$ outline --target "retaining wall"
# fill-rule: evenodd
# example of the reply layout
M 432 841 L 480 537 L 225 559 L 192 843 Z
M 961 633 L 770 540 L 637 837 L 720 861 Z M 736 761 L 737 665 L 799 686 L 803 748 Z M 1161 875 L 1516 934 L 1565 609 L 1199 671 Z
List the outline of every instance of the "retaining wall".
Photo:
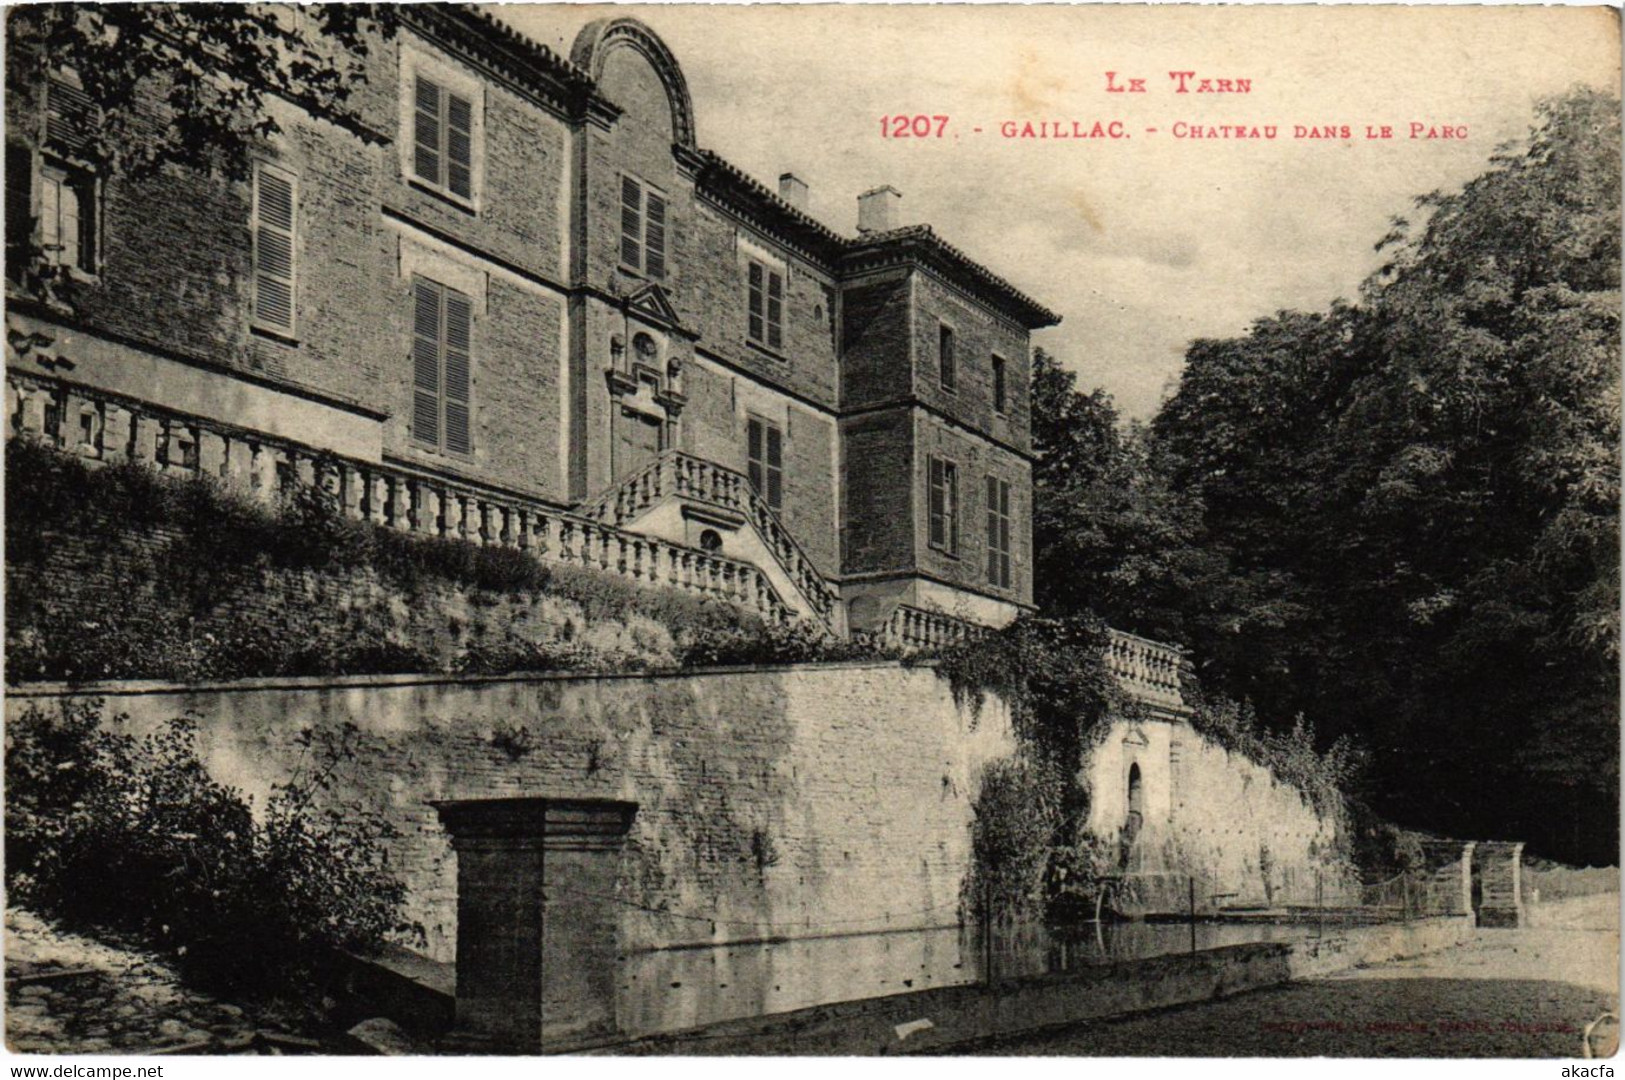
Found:
M 970 822 L 983 764 L 1013 750 L 1005 707 L 991 699 L 977 716 L 955 704 L 947 684 L 929 670 L 869 663 L 746 669 L 675 675 L 455 679 L 412 677 L 277 680 L 197 686 L 114 684 L 75 690 L 25 688 L 7 696 L 7 721 L 15 724 L 28 706 L 71 695 L 100 696 L 139 733 L 189 710 L 201 716 L 200 752 L 214 776 L 262 802 L 300 763 L 299 732 L 355 727 L 356 758 L 342 773 L 338 794 L 384 812 L 400 832 L 390 858 L 409 889 L 409 917 L 425 926 L 430 957 L 447 962 L 455 957 L 456 862 L 431 801 L 545 795 L 626 799 L 639 804 L 620 872 L 619 895 L 602 899 L 621 910 L 620 939 L 626 952 L 665 946 L 956 924 L 970 852 Z

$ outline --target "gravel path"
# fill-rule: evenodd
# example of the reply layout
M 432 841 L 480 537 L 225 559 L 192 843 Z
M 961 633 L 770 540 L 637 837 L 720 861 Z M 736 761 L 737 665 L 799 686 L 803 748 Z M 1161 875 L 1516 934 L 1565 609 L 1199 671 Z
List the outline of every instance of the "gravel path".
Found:
M 154 954 L 64 931 L 26 910 L 8 909 L 5 916 L 6 1042 L 12 1051 L 26 1053 L 149 1053 L 188 1050 L 205 1054 L 247 1049 L 268 1025 L 236 1006 L 182 986 L 173 970 Z
M 1435 953 L 1222 1000 L 1107 1021 L 1088 1022 L 1051 1033 L 1002 1041 L 978 1051 L 982 1054 L 1213 1057 L 1226 1056 L 1581 1057 L 1585 1029 L 1603 1014 L 1619 1012 L 1619 941 L 1617 929 L 1582 928 L 1618 925 L 1619 895 L 1576 901 L 1572 912 L 1547 912 L 1541 929 L 1481 930 L 1468 943 Z M 1592 1032 L 1594 1053 L 1602 1057 L 1618 1046 L 1618 1021 L 1597 1023 Z

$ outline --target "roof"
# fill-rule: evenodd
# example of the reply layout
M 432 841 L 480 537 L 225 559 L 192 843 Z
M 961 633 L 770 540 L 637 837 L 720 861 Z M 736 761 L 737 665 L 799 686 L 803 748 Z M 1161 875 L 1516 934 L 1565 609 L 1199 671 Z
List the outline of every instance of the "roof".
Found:
M 915 225 L 846 239 L 713 151 L 700 149 L 690 161 L 696 166 L 696 182 L 745 210 L 768 230 L 805 253 L 840 268 L 863 267 L 894 260 L 917 260 L 982 294 L 1030 329 L 1056 325 L 1062 318 L 942 238 L 928 225 Z M 433 11 L 448 16 L 469 29 L 480 28 L 506 50 L 510 57 L 526 64 L 536 74 L 561 83 L 570 96 L 593 97 L 597 90 L 589 72 L 524 34 L 486 8 L 460 3 L 417 5 L 417 12 Z
M 841 236 L 711 150 L 700 150 L 697 182 L 743 206 L 764 225 L 801 250 L 822 258 L 839 268 L 867 267 L 876 263 L 914 258 L 984 294 L 1030 330 L 1058 324 L 1062 318 L 942 238 L 928 225 L 916 225 L 849 238 Z
M 930 225 L 921 224 L 902 227 L 883 232 L 862 234 L 846 242 L 845 261 L 850 265 L 903 256 L 912 256 L 958 280 L 967 279 L 980 290 L 991 294 L 1030 330 L 1058 324 L 1062 317 L 1039 303 L 938 235 Z

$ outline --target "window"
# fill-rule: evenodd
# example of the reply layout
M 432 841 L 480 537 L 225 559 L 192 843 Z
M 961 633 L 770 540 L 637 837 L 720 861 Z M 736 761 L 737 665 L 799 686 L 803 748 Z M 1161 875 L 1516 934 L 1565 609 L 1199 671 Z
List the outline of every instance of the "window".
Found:
M 432 281 L 414 278 L 414 326 L 412 354 L 414 387 L 411 435 L 420 444 L 454 453 L 470 453 L 471 316 L 473 307 L 468 296 Z
M 1005 358 L 996 354 L 991 357 L 991 363 L 993 390 L 993 405 L 996 413 L 1003 414 L 1007 411 L 1006 366 Z
M 74 268 L 87 273 L 95 273 L 95 184 L 93 178 L 80 172 L 48 163 L 42 168 L 40 194 L 40 243 L 46 259 L 53 266 Z
M 651 278 L 664 278 L 667 266 L 667 202 L 663 193 L 630 176 L 623 175 L 621 197 L 621 263 L 629 269 L 640 272 Z
M 748 286 L 749 308 L 748 335 L 750 340 L 776 350 L 782 347 L 783 274 L 780 270 L 771 268 L 757 260 L 750 260 L 748 266 Z
M 54 149 L 77 159 L 83 158 L 88 154 L 97 126 L 96 108 L 89 95 L 77 85 L 72 77 L 53 76 L 48 79 L 46 90 L 46 135 L 48 144 Z
M 296 180 L 292 175 L 262 164 L 256 167 L 254 176 L 253 219 L 253 325 L 262 329 L 292 335 L 295 328 L 295 298 L 297 197 Z
M 990 475 L 986 479 L 987 579 L 990 584 L 1002 588 L 1009 588 L 1011 584 L 1011 535 L 1010 490 L 1008 482 Z
M 779 425 L 751 416 L 748 421 L 748 474 L 751 485 L 766 501 L 771 509 L 778 511 L 782 508 L 783 486 L 782 457 L 783 432 Z
M 932 457 L 929 463 L 930 477 L 929 544 L 951 555 L 958 555 L 958 508 L 957 469 L 955 463 Z
M 417 73 L 414 78 L 414 99 L 415 103 L 412 167 L 416 179 L 464 200 L 473 200 L 474 112 L 472 98 L 453 91 L 435 79 Z
M 950 392 L 956 389 L 956 369 L 954 331 L 948 326 L 939 324 L 939 374 L 941 387 Z

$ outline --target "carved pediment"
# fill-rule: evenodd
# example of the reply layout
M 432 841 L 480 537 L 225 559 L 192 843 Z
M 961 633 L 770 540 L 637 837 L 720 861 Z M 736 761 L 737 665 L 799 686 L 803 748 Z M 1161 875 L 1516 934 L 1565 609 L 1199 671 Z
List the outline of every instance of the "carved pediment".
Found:
M 630 294 L 625 302 L 629 310 L 654 323 L 678 330 L 683 330 L 682 322 L 665 289 L 657 283 L 646 283 Z
M 1144 747 L 1149 745 L 1149 739 L 1143 728 L 1137 724 L 1133 724 L 1123 738 L 1123 744 L 1127 746 L 1135 746 Z

